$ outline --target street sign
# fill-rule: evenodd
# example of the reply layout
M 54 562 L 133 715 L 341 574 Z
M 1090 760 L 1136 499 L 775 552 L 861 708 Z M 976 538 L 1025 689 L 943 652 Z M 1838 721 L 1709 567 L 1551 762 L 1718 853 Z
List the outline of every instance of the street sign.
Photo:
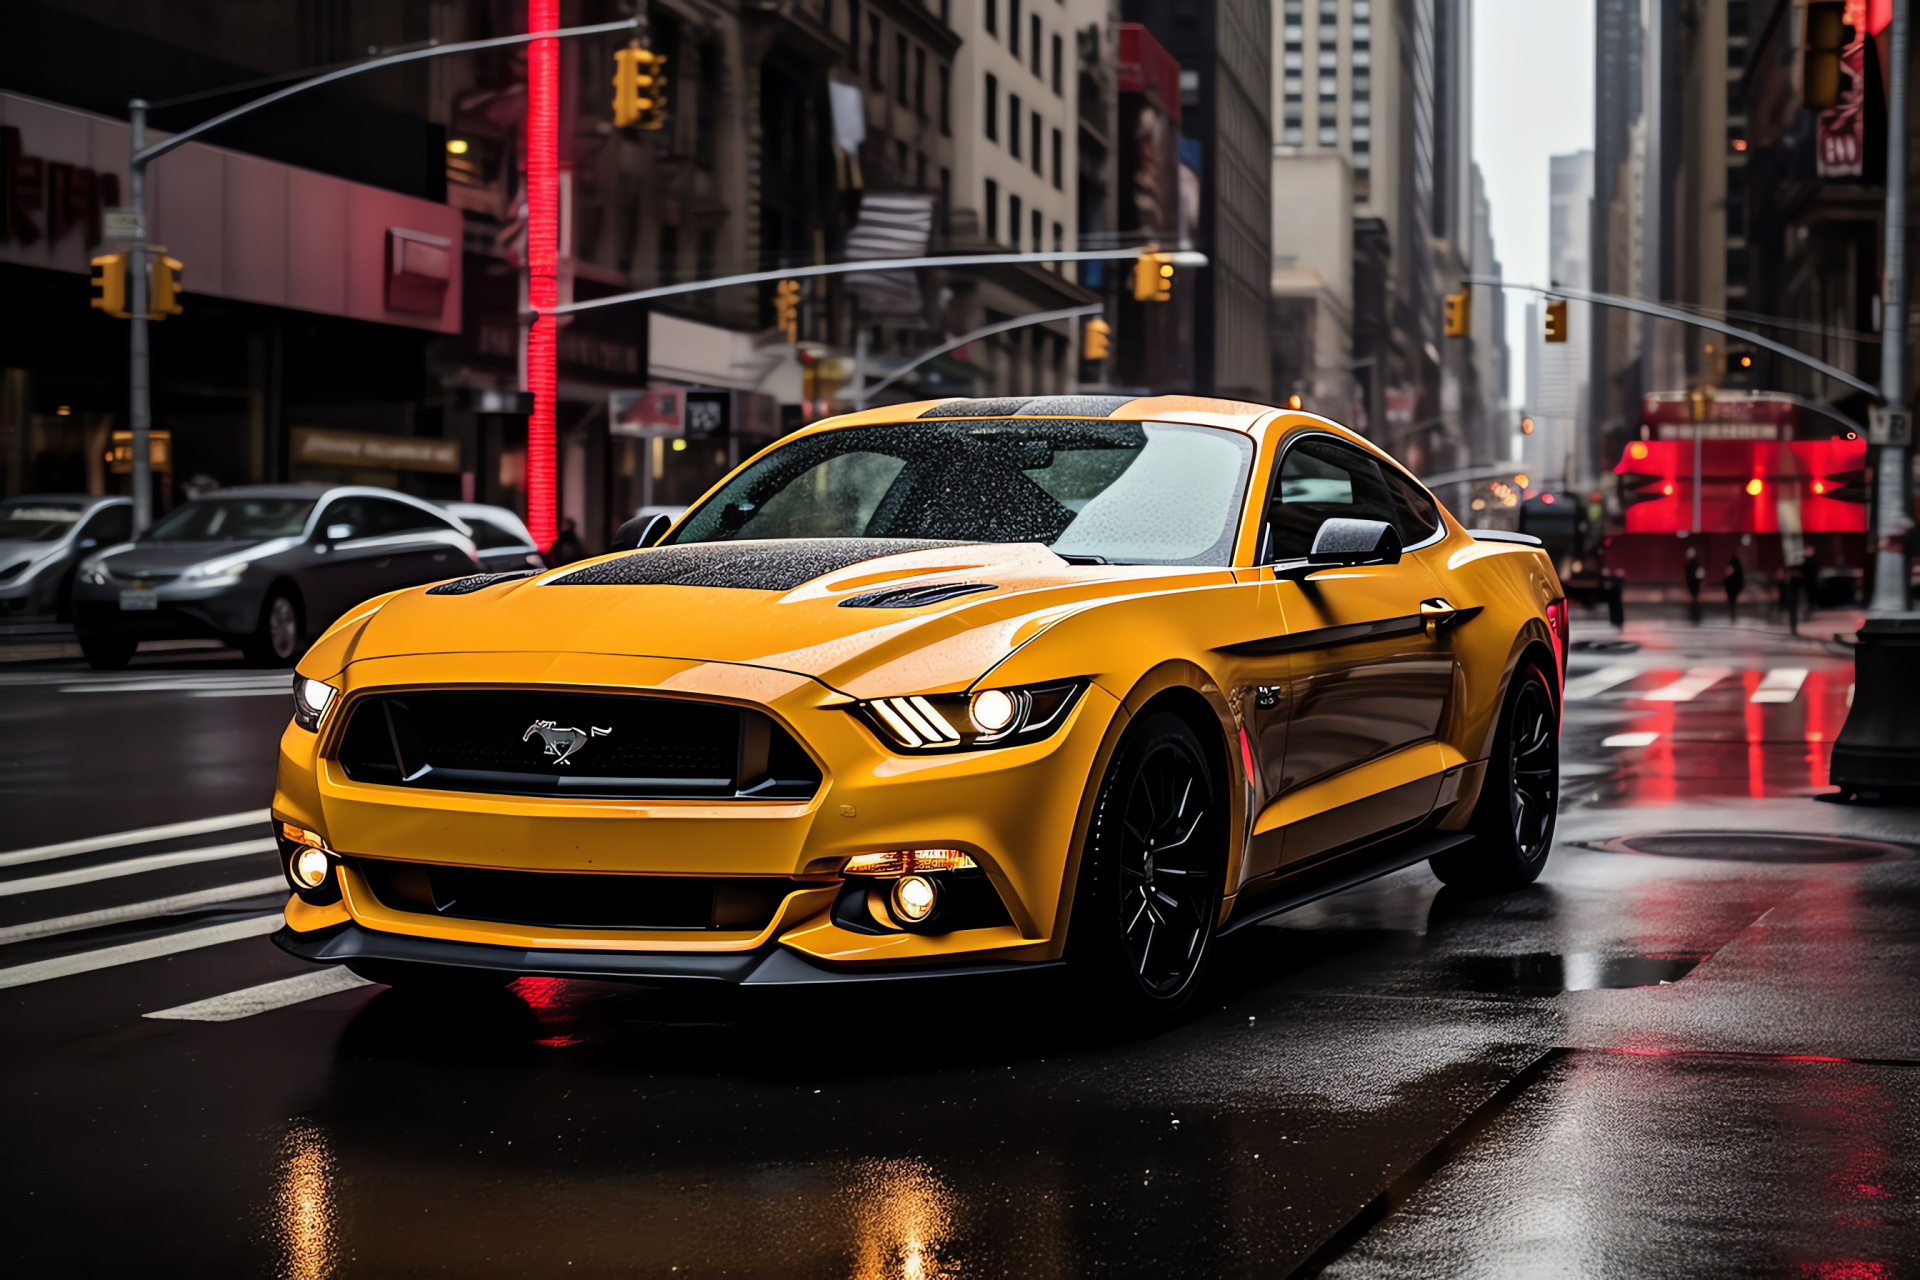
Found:
M 1911 414 L 1903 410 L 1892 410 L 1884 406 L 1869 406 L 1869 445 L 1905 446 L 1912 442 Z
M 725 390 L 691 390 L 685 393 L 685 437 L 690 441 L 725 440 L 729 434 L 731 423 L 732 392 Z
M 102 232 L 105 240 L 137 242 L 146 239 L 143 212 L 135 207 L 107 207 L 102 212 Z

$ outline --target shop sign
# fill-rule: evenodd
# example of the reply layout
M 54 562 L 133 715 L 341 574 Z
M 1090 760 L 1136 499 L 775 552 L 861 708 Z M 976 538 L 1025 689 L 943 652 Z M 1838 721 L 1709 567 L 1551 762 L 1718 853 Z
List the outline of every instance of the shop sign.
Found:
M 725 439 L 731 431 L 732 392 L 725 390 L 691 390 L 685 393 L 685 437 L 691 441 L 709 441 Z
M 82 230 L 83 244 L 90 249 L 101 242 L 103 209 L 120 204 L 119 174 L 100 172 L 72 164 L 45 161 L 40 157 L 26 155 L 21 130 L 13 125 L 0 126 L 0 242 L 31 246 L 44 238 L 56 245 L 71 231 Z
M 111 436 L 110 470 L 114 474 L 132 474 L 134 455 L 131 431 L 114 431 Z M 149 466 L 155 472 L 171 473 L 171 436 L 168 430 L 149 430 Z
M 681 436 L 685 430 L 686 388 L 675 386 L 654 386 L 642 391 L 614 391 L 609 394 L 609 431 L 612 435 L 630 437 Z
M 298 463 L 458 474 L 461 469 L 460 448 L 458 440 L 352 432 L 327 429 L 295 427 L 292 431 L 292 460 Z

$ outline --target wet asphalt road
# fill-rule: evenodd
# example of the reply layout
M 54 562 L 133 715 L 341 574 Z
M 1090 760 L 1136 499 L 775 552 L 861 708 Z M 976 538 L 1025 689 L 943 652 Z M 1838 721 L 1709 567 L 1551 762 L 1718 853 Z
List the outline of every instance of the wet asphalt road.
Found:
M 1460 898 L 1416 867 L 1246 931 L 1220 952 L 1201 1013 L 1155 1038 L 1100 1037 L 1073 1029 L 1045 988 L 870 991 L 830 1000 L 669 1001 L 616 988 L 527 978 L 492 1002 L 440 1008 L 299 965 L 260 937 L 281 904 L 261 823 L 288 701 L 285 676 L 185 661 L 101 676 L 68 666 L 0 669 L 0 1271 L 20 1275 L 876 1277 L 1408 1275 L 1756 1275 L 1890 1277 L 1920 1269 L 1919 812 L 1822 804 L 1828 747 L 1844 720 L 1852 667 L 1844 650 L 1751 627 L 1646 625 L 1576 628 L 1559 846 L 1540 885 L 1505 898 Z M 3 852 L 225 815 L 233 825 L 21 860 Z M 1782 839 L 1835 834 L 1873 843 L 1827 850 Z

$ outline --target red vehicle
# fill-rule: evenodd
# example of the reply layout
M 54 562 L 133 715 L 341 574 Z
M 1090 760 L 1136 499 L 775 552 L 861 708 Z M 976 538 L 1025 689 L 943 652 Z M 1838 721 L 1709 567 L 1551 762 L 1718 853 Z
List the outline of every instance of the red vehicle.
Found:
M 1629 442 L 1615 468 L 1624 507 L 1624 527 L 1610 531 L 1605 541 L 1606 573 L 1624 579 L 1635 595 L 1683 596 L 1687 551 L 1695 548 L 1708 584 L 1718 584 L 1731 557 L 1738 554 L 1750 582 L 1770 581 L 1785 564 L 1797 570 L 1811 551 L 1822 583 L 1815 603 L 1824 606 L 1850 602 L 1867 559 L 1866 441 L 1814 413 L 1796 398 L 1776 393 L 1726 393 L 1704 404 L 1703 422 L 1692 421 L 1694 407 L 1683 393 L 1655 393 L 1643 405 L 1642 439 Z

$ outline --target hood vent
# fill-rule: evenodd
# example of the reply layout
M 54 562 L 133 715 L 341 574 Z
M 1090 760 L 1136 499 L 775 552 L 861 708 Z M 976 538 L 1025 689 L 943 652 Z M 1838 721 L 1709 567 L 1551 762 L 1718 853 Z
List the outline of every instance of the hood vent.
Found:
M 474 575 L 441 583 L 429 588 L 425 594 L 434 595 L 463 595 L 472 593 L 503 581 L 515 580 L 531 576 L 538 571 L 530 569 L 519 571 Z
M 952 599 L 997 589 L 997 584 L 958 582 L 889 588 L 847 597 L 839 602 L 839 606 L 845 608 L 869 608 L 902 609 L 926 607 Z
M 628 586 L 669 585 L 787 592 L 826 574 L 864 561 L 902 553 L 965 545 L 961 542 L 915 539 L 839 538 L 690 543 L 638 551 L 599 562 L 547 582 L 548 586 Z

